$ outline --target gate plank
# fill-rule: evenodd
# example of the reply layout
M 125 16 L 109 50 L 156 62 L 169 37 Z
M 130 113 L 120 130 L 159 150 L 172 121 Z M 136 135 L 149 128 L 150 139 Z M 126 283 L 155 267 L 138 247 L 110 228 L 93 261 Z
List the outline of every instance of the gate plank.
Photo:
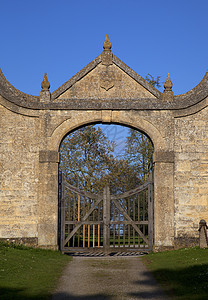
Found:
M 80 194 L 78 194 L 78 221 L 80 221 Z
M 140 186 L 136 187 L 136 188 L 118 195 L 111 195 L 111 199 L 113 200 L 117 200 L 122 198 L 123 199 L 129 197 L 142 191 L 145 190 L 150 183 L 151 182 L 148 182 Z
M 103 238 L 103 248 L 107 249 L 112 246 L 118 248 L 122 249 L 126 247 L 127 249 L 138 246 L 138 248 L 145 247 L 145 244 L 140 246 L 140 238 L 152 248 L 152 237 L 153 233 L 152 226 L 152 219 L 153 215 L 152 208 L 152 201 L 153 185 L 150 180 L 141 186 L 139 186 L 132 190 L 119 195 L 110 195 L 110 190 L 109 186 L 104 189 L 103 195 L 96 195 L 86 192 L 81 191 L 77 188 L 69 184 L 64 180 L 62 180 L 62 184 L 61 211 L 62 209 L 61 218 L 62 227 L 61 234 L 61 250 L 70 246 L 69 242 L 72 238 L 72 244 L 75 248 L 75 234 L 78 234 L 78 249 L 80 246 L 80 238 L 83 231 L 83 248 L 87 248 L 85 243 L 86 235 L 88 235 L 87 242 L 88 247 L 90 248 L 91 234 L 92 232 L 92 244 L 93 248 L 100 247 L 101 239 L 101 234 Z M 72 194 L 72 205 L 67 207 L 65 201 L 67 190 Z M 145 236 L 145 232 L 140 231 L 140 224 L 144 231 L 148 224 L 148 240 Z M 65 227 L 66 225 L 68 230 L 71 226 L 71 233 L 68 232 L 68 236 L 65 240 Z M 110 225 L 112 225 L 112 236 L 114 240 L 111 246 L 109 237 L 111 236 Z M 145 221 L 146 215 L 145 209 L 148 203 L 148 217 L 149 221 Z M 119 199 L 124 200 L 127 206 L 125 210 L 119 200 Z M 112 214 L 112 219 L 110 205 L 111 201 L 113 203 Z M 133 198 L 128 198 L 137 194 L 139 194 L 137 199 Z M 123 230 L 123 243 L 122 240 L 120 230 Z M 81 201 L 81 196 L 84 197 L 84 202 Z M 102 209 L 100 204 L 103 199 L 103 204 Z M 140 205 L 140 201 L 143 206 L 143 211 Z M 92 221 L 90 216 L 93 212 Z M 70 207 L 72 215 L 70 217 Z M 137 241 L 137 233 L 138 235 L 138 244 Z M 98 242 L 96 242 L 96 238 L 98 238 Z M 133 237 L 133 245 L 131 240 Z M 116 243 L 116 238 L 119 241 Z M 79 228 L 83 226 L 82 230 Z M 140 213 L 142 219 L 140 219 Z M 103 227 L 101 228 L 101 223 Z
M 128 223 L 128 247 L 130 247 L 131 243 L 131 231 L 130 233 L 131 229 L 130 231 L 130 226 Z M 128 215 L 130 215 L 130 198 L 128 198 Z
M 132 226 L 143 239 L 147 244 L 149 243 L 147 239 L 144 235 L 135 224 L 131 218 L 125 211 L 116 199 L 113 199 L 114 204 L 117 206 L 117 207 L 128 220 L 132 222 L 131 223 Z
M 90 248 L 90 225 L 88 225 L 88 248 Z
M 95 248 L 95 224 L 93 224 L 93 248 Z
M 93 205 L 90 209 L 85 215 L 80 222 L 72 231 L 68 237 L 64 240 L 64 245 L 68 242 L 77 231 L 82 225 L 83 224 L 82 221 L 86 221 L 86 220 L 93 211 L 99 204 L 102 200 L 102 198 L 99 198 Z
M 102 195 L 96 194 L 92 194 L 92 193 L 79 190 L 78 188 L 73 186 L 70 184 L 66 182 L 65 183 L 65 187 L 67 188 L 75 193 L 79 194 L 85 197 L 87 197 L 91 199 L 102 199 Z
M 103 193 L 103 245 L 104 249 L 105 249 L 109 248 L 110 244 L 110 234 L 109 230 L 110 218 L 110 190 L 109 186 L 105 186 Z
M 83 248 L 85 248 L 85 223 L 83 226 Z
M 100 246 L 100 224 L 98 224 L 98 249 Z

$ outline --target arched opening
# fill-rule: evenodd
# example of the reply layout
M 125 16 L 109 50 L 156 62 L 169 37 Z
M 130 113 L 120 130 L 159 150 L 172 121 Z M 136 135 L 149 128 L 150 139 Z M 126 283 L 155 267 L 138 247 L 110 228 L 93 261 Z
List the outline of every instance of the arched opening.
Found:
M 151 250 L 153 241 L 153 175 L 153 143 L 146 134 L 130 127 L 116 124 L 97 124 L 84 125 L 64 136 L 60 146 L 59 185 L 59 238 L 61 250 L 66 251 L 90 250 L 95 251 L 100 250 L 111 251 L 132 251 Z

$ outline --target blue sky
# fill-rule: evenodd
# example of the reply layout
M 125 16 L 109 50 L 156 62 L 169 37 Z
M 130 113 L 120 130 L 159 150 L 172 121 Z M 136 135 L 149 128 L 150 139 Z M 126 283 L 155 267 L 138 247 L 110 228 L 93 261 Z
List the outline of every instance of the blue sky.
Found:
M 208 0 L 189 1 L 185 0 L 166 1 L 114 0 L 108 1 L 90 0 L 86 1 L 82 0 L 73 1 L 69 0 L 34 0 L 0 0 L 1 8 L 0 26 L 1 30 L 0 67 L 6 77 L 17 89 L 30 94 L 39 95 L 41 82 L 45 71 L 47 72 L 52 92 L 56 89 L 101 53 L 106 32 L 111 40 L 113 53 L 139 74 L 144 77 L 149 73 L 155 76 L 160 75 L 163 82 L 170 71 L 174 94 L 184 93 L 196 86 L 202 79 L 208 67 L 208 25 L 207 21 L 208 5 Z

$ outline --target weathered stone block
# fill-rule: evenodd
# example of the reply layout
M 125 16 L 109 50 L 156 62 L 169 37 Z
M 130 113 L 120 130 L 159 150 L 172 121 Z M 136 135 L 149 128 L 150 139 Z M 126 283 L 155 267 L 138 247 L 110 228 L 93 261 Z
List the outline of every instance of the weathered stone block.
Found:
M 49 162 L 59 162 L 59 153 L 55 151 L 45 151 L 41 150 L 39 153 L 39 161 L 40 163 Z

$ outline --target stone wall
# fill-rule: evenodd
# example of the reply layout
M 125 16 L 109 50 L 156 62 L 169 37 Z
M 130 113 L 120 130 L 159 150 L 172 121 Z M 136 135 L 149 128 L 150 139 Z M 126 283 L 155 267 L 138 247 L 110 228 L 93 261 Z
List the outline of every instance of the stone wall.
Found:
M 39 128 L 38 119 L 14 113 L 0 105 L 0 134 L 1 138 L 0 143 L 0 218 L 0 238 L 18 238 L 22 237 L 26 238 L 30 237 L 37 238 L 37 229 L 38 219 L 37 210 L 38 188 L 38 176 L 39 168 L 38 164 L 39 150 L 39 135 L 38 137 Z
M 207 107 L 202 110 L 192 115 L 175 118 L 175 171 L 174 178 L 175 216 L 175 238 L 181 240 L 184 235 L 194 241 L 194 237 L 198 239 L 198 233 L 199 221 L 203 219 L 207 220 L 208 216 L 208 109 Z
M 62 140 L 67 133 L 81 126 L 98 122 L 123 124 L 145 132 L 151 139 L 154 145 L 154 161 L 155 165 L 154 180 L 154 250 L 167 249 L 198 244 L 198 224 L 201 219 L 208 220 L 208 88 L 208 73 L 197 87 L 185 94 L 173 97 L 172 86 L 169 75 L 164 86 L 165 90 L 161 93 L 112 54 L 109 47 L 104 49 L 103 53 L 59 88 L 51 94 L 46 75 L 42 84 L 42 90 L 39 97 L 24 94 L 13 87 L 0 72 L 0 204 L 0 239 L 8 239 L 44 247 L 57 248 L 58 224 L 58 177 L 59 147 Z

